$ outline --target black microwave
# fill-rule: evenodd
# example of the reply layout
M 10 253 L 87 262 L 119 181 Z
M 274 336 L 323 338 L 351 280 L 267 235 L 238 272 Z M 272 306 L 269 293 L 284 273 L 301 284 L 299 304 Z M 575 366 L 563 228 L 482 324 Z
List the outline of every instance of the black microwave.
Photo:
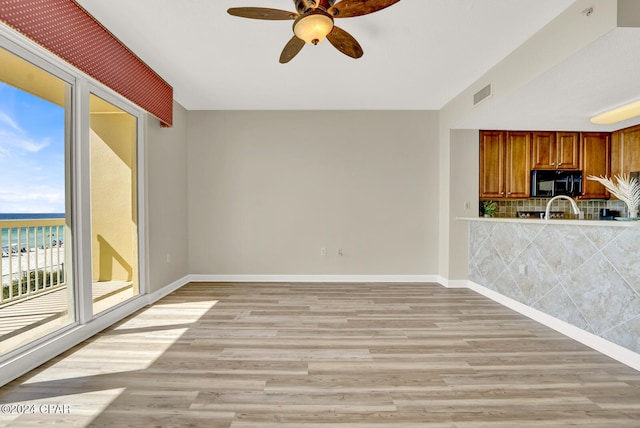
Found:
M 535 170 L 531 172 L 531 197 L 552 197 L 560 195 L 564 195 L 572 197 L 580 196 L 582 193 L 582 171 L 556 170 Z

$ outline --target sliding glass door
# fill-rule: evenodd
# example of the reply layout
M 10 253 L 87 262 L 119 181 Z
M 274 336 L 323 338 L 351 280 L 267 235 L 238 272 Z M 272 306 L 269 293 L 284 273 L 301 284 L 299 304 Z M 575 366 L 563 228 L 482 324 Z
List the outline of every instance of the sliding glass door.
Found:
M 91 93 L 90 101 L 91 230 L 92 278 L 93 313 L 97 314 L 139 294 L 138 265 L 137 140 L 137 117 Z
M 0 357 L 24 345 L 38 340 L 76 321 L 73 269 L 70 187 L 71 103 L 71 83 L 0 47 L 0 172 L 0 239 L 2 250 L 0 306 Z
M 53 60 L 47 61 L 15 41 L 5 39 L 0 32 L 0 245 L 2 252 L 0 271 L 0 364 L 20 360 L 19 356 L 40 351 L 44 346 L 57 340 L 64 341 L 75 332 L 74 328 L 102 322 L 108 323 L 139 303 L 128 303 L 141 294 L 140 265 L 140 178 L 141 126 L 143 112 L 111 91 Z

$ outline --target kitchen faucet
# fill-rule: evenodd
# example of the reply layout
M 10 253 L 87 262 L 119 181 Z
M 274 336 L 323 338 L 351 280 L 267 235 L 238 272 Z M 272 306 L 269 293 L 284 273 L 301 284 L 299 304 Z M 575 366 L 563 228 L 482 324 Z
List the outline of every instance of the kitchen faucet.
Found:
M 559 195 L 550 199 L 547 204 L 544 217 L 545 220 L 550 220 L 550 213 L 551 205 L 554 200 L 561 199 L 567 199 L 571 204 L 574 214 L 578 215 L 579 220 L 584 218 L 584 212 L 580 211 L 575 201 L 571 198 L 565 195 Z

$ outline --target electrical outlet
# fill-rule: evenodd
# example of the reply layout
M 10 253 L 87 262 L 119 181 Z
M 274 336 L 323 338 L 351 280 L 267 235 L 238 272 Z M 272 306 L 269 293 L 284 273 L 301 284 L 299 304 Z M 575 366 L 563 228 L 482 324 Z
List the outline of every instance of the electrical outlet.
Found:
M 340 248 L 338 248 L 336 253 L 338 257 L 339 256 L 343 256 L 343 250 Z
M 466 201 L 464 204 L 464 210 L 470 210 L 471 208 L 471 203 L 470 201 Z
M 327 256 L 327 248 L 323 247 L 320 250 L 320 255 L 323 256 Z

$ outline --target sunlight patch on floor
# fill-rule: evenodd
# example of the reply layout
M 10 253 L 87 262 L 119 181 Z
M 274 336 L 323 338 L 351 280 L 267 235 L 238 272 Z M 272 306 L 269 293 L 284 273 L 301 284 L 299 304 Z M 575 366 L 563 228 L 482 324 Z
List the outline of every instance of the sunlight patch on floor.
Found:
M 155 305 L 146 309 L 135 316 L 104 332 L 97 339 L 90 339 L 66 357 L 52 364 L 49 370 L 44 370 L 24 382 L 25 385 L 43 382 L 66 380 L 71 381 L 75 378 L 80 378 L 147 369 L 159 358 L 195 323 L 215 305 L 218 301 L 201 302 L 196 309 L 193 304 L 173 303 L 169 305 Z M 109 353 L 109 365 L 102 364 L 102 356 Z M 186 307 L 176 315 L 176 308 Z M 119 348 L 128 350 L 121 353 L 116 352 Z M 135 351 L 131 351 L 131 344 L 135 345 Z

